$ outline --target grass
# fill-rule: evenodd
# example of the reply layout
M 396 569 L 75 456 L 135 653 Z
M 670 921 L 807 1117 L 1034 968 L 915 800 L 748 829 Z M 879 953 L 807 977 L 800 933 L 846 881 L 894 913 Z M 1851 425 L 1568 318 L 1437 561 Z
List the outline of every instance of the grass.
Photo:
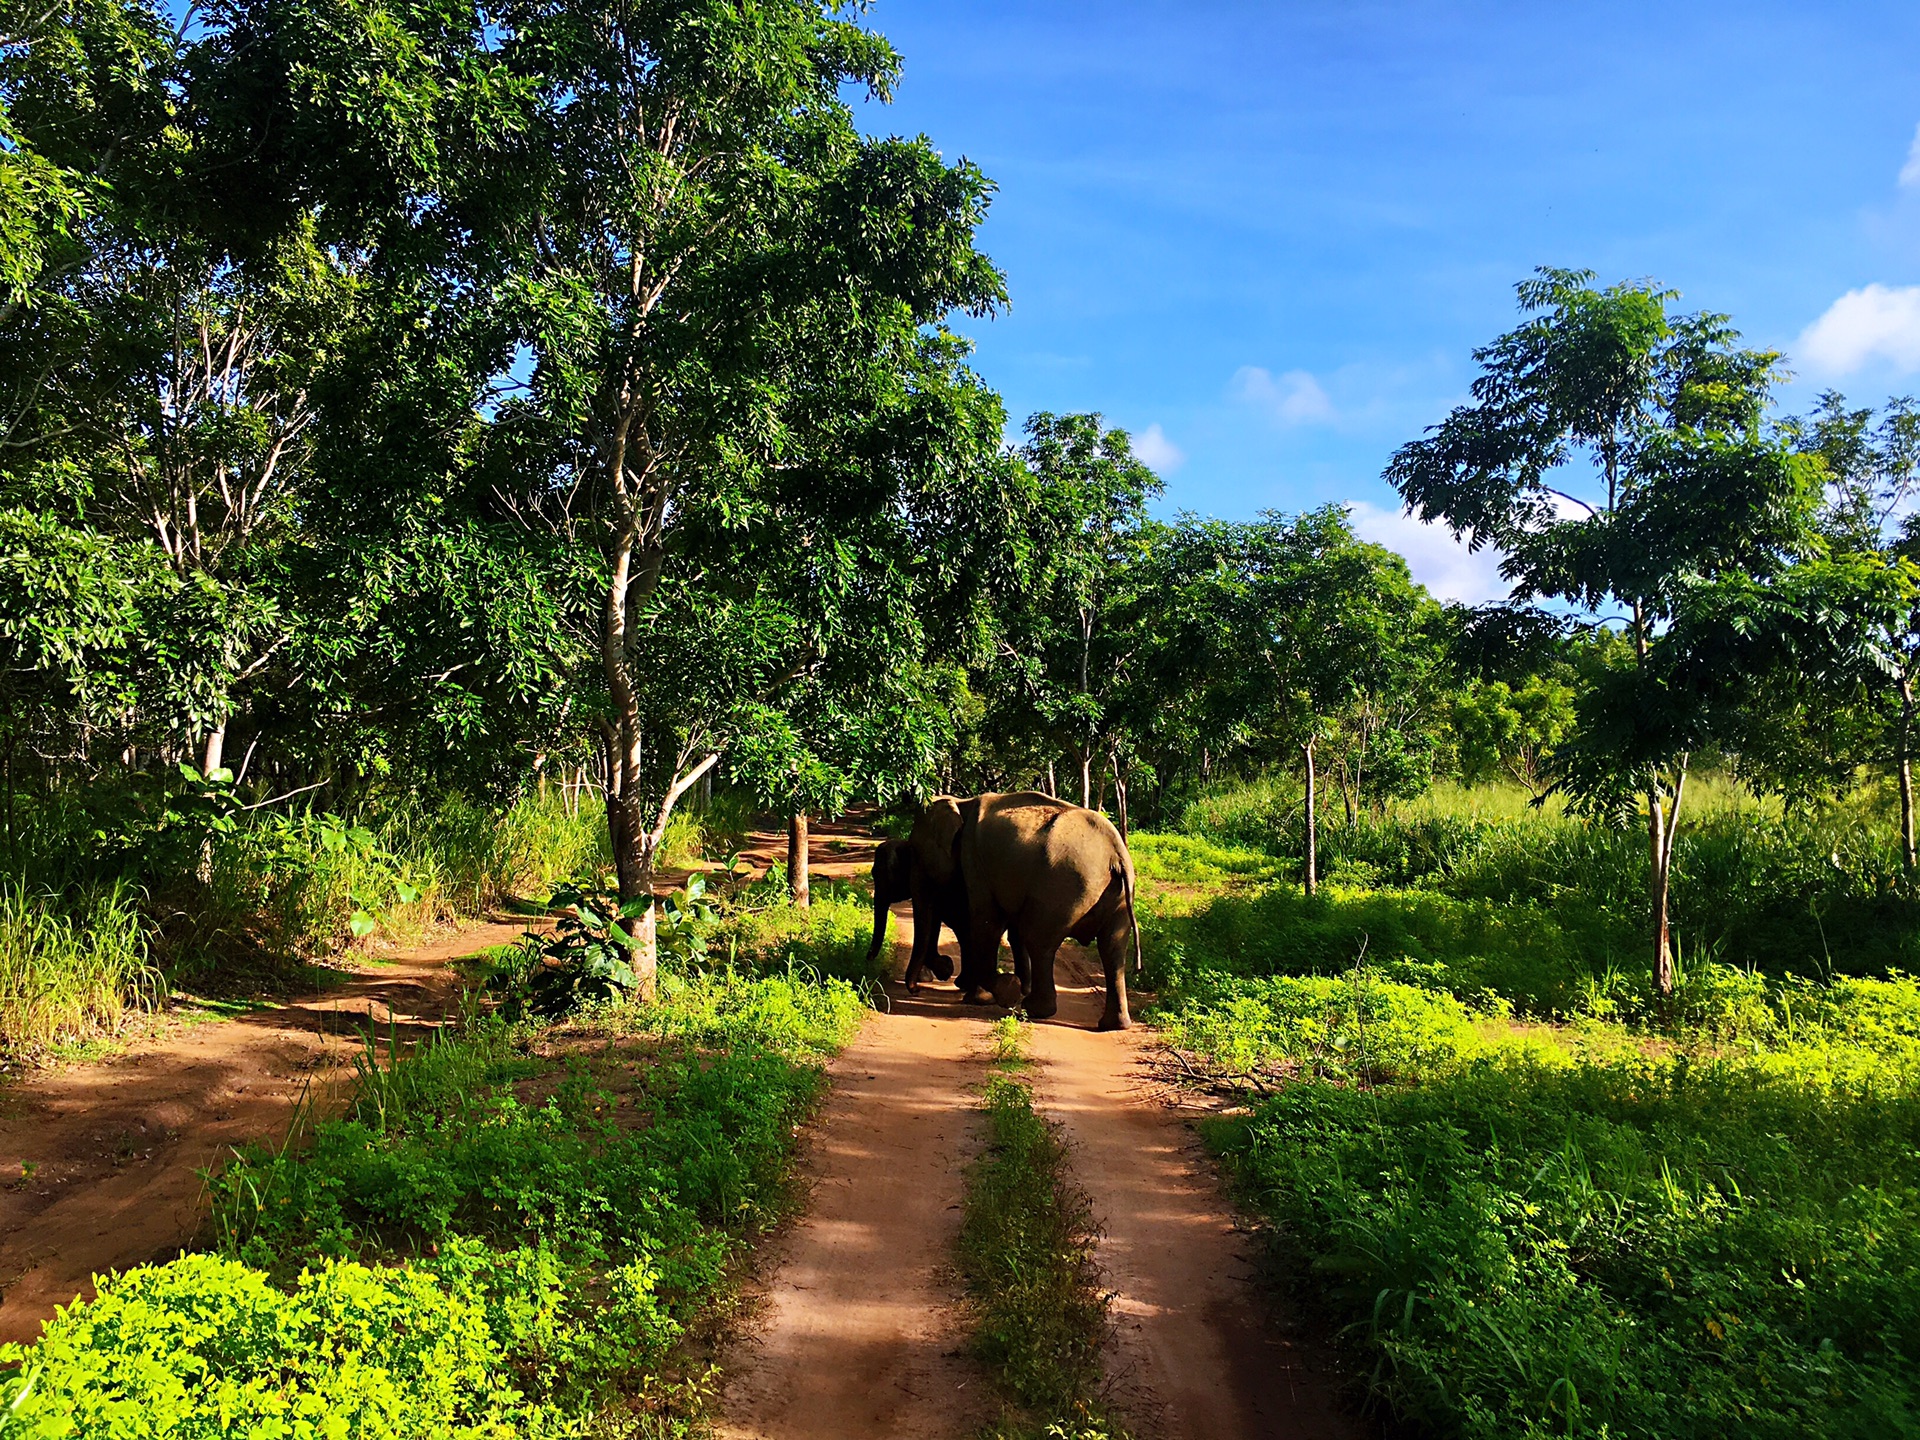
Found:
M 730 912 L 709 942 L 710 954 L 732 955 L 763 970 L 780 971 L 792 968 L 859 984 L 876 982 L 883 978 L 892 960 L 890 919 L 887 939 L 871 964 L 867 958 L 872 932 L 872 905 L 869 893 L 845 884 L 828 882 L 814 889 L 809 907 L 795 907 L 783 900 L 769 905 L 747 905 Z
M 79 1045 L 117 1032 L 131 1010 L 149 1010 L 165 997 L 164 984 L 149 963 L 146 925 L 127 892 L 117 886 L 98 891 L 74 905 L 51 893 L 33 893 L 22 883 L 0 886 L 0 1053 L 30 1056 Z
M 1023 1023 L 1009 1015 L 995 1024 L 991 1044 L 996 1067 L 982 1094 L 988 1144 L 968 1172 L 959 1255 L 976 1316 L 972 1347 L 997 1384 L 1006 1404 L 990 1435 L 1010 1440 L 1047 1436 L 1054 1440 L 1103 1440 L 1116 1433 L 1100 1404 L 1100 1349 L 1107 1330 L 1107 1301 L 1099 1286 L 1093 1254 L 1098 1232 L 1088 1197 L 1072 1183 L 1069 1154 L 1056 1129 L 1033 1109 L 1031 1087 L 1018 1076 L 1024 1047 Z
M 1714 795 L 1678 848 L 1682 975 L 1672 1003 L 1654 1006 L 1637 927 L 1636 839 L 1513 808 L 1500 797 L 1440 797 L 1333 841 L 1330 879 L 1311 900 L 1293 883 L 1288 855 L 1231 839 L 1135 837 L 1156 1021 L 1202 1074 L 1245 1091 L 1246 1112 L 1207 1131 L 1309 1305 L 1357 1356 L 1370 1402 L 1417 1433 L 1503 1437 L 1893 1436 L 1920 1433 L 1920 984 L 1896 964 L 1914 945 L 1915 916 L 1888 874 L 1884 830 L 1867 810 L 1794 817 Z M 1211 818 L 1256 812 L 1252 802 L 1217 805 Z
M 845 982 L 740 975 L 672 976 L 653 1005 L 608 1008 L 584 1023 L 542 1033 L 483 1019 L 406 1051 L 369 1041 L 355 1098 L 345 1115 L 309 1121 L 298 1143 L 246 1150 L 213 1179 L 209 1252 L 107 1278 L 97 1299 L 62 1312 L 35 1347 L 0 1346 L 0 1410 L 27 1434 L 205 1434 L 689 1435 L 699 1428 L 712 1388 L 705 1367 L 680 1346 L 725 1297 L 730 1262 L 790 1201 L 785 1174 L 795 1131 L 824 1084 L 821 1063 L 857 1025 L 862 1001 Z

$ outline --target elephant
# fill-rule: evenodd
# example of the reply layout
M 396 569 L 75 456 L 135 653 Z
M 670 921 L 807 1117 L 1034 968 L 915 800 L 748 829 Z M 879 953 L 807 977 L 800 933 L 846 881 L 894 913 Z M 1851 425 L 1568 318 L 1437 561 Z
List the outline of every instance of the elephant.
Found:
M 1124 959 L 1129 926 L 1137 965 L 1141 947 L 1134 907 L 1134 871 L 1125 843 L 1105 816 L 1034 791 L 959 798 L 940 795 L 928 803 L 906 842 L 888 842 L 875 862 L 875 930 L 870 960 L 883 940 L 887 905 L 910 894 L 914 901 L 916 946 L 907 971 L 910 990 L 924 967 L 945 978 L 944 960 L 937 954 L 939 926 L 950 925 L 962 943 L 959 987 L 972 1004 L 994 999 L 1000 938 L 1007 936 L 1028 1015 L 1041 1020 L 1058 1012 L 1054 967 L 1058 946 L 1068 938 L 1099 944 L 1107 981 L 1107 1002 L 1099 1029 L 1128 1028 Z
M 958 803 L 959 829 L 956 851 L 967 904 L 968 931 L 962 938 L 962 974 L 992 972 L 1002 931 L 1015 937 L 1032 974 L 1025 987 L 1025 1009 L 1032 1019 L 1050 1018 L 1058 1009 L 1054 970 L 1058 948 L 1067 938 L 1098 944 L 1106 979 L 1106 1004 L 1097 1028 L 1114 1031 L 1130 1027 L 1124 963 L 1130 931 L 1136 968 L 1141 956 L 1133 864 L 1124 840 L 1103 814 L 1034 792 L 981 795 Z
M 952 962 L 938 950 L 942 925 L 964 943 L 971 919 L 958 859 L 961 799 L 937 795 L 926 805 L 906 840 L 885 840 L 876 852 L 872 872 L 874 899 L 874 931 L 867 958 L 872 965 L 884 940 L 888 912 L 894 903 L 912 900 L 915 939 L 905 977 L 909 993 L 917 992 L 922 974 L 929 971 L 943 981 L 954 974 Z M 976 966 L 963 963 L 957 985 L 972 1003 L 989 1003 L 1000 997 L 996 944 Z M 1018 935 L 1009 937 L 1023 996 L 1028 969 L 1027 954 Z

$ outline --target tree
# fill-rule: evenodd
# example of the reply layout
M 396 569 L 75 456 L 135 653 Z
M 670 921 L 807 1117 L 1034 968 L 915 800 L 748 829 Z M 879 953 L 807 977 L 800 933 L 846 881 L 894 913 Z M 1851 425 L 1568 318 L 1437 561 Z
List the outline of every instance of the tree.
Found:
M 817 4 L 788 0 L 744 10 L 721 1 L 665 7 L 562 0 L 501 6 L 474 44 L 503 64 L 524 109 L 445 209 L 477 236 L 471 259 L 522 337 L 526 387 L 501 404 L 477 475 L 508 516 L 570 548 L 581 585 L 592 589 L 597 677 L 576 676 L 583 713 L 596 725 L 620 893 L 630 899 L 651 894 L 654 857 L 676 800 L 840 641 L 840 588 L 868 556 L 861 536 L 937 488 L 990 480 L 998 404 L 965 373 L 961 350 L 937 325 L 955 307 L 983 314 L 1002 298 L 999 276 L 971 244 L 989 186 L 970 164 L 944 165 L 925 140 L 864 139 L 840 93 L 849 84 L 884 98 L 899 66 L 886 42 Z M 885 398 L 877 414 L 846 408 L 856 389 Z M 651 912 L 636 937 L 643 973 L 651 961 Z
M 1641 282 L 1596 289 L 1589 272 L 1544 269 L 1517 288 L 1526 323 L 1476 353 L 1475 400 L 1396 453 L 1385 472 L 1411 511 L 1480 547 L 1491 543 L 1509 552 L 1501 567 L 1518 600 L 1569 603 L 1625 630 L 1632 661 L 1580 700 L 1579 743 L 1564 750 L 1562 785 L 1589 812 L 1618 815 L 1641 796 L 1649 838 L 1649 899 L 1654 978 L 1662 995 L 1674 985 L 1668 918 L 1669 875 L 1689 758 L 1727 720 L 1724 710 L 1695 705 L 1666 682 L 1684 659 L 1685 634 L 1667 626 L 1694 592 L 1736 575 L 1765 580 L 1809 548 L 1822 468 L 1763 427 L 1763 417 L 1780 364 L 1776 353 L 1744 349 L 1723 315 L 1670 316 L 1673 294 Z
M 997 724 L 1010 737 L 1026 738 L 1046 754 L 1050 776 L 1053 756 L 1063 754 L 1078 773 L 1079 803 L 1095 805 L 1095 765 L 1123 744 L 1115 702 L 1123 680 L 1127 652 L 1138 631 L 1125 617 L 1129 596 L 1129 567 L 1139 554 L 1146 503 L 1163 488 L 1151 469 L 1134 457 L 1125 431 L 1106 428 L 1099 414 L 1057 415 L 1041 412 L 1029 418 L 1019 457 L 1031 478 L 1026 540 L 1032 569 L 1008 607 L 998 645 L 999 678 L 992 685 L 1003 707 Z
M 1260 761 L 1296 756 L 1304 783 L 1302 883 L 1309 894 L 1318 888 L 1319 753 L 1343 720 L 1358 724 L 1386 698 L 1409 690 L 1437 657 L 1437 636 L 1431 650 L 1420 641 L 1438 610 L 1412 581 L 1400 556 L 1356 539 L 1343 507 L 1331 506 L 1292 518 L 1269 511 L 1253 523 L 1188 522 L 1169 562 L 1166 618 L 1150 667 L 1164 691 L 1192 687 L 1199 695 L 1200 724 L 1222 753 L 1235 748 Z M 1356 788 L 1363 759 L 1351 758 Z

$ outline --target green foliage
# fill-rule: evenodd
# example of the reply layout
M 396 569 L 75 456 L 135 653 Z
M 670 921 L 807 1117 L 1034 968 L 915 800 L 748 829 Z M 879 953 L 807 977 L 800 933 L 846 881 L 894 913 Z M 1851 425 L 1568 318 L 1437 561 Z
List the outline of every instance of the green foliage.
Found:
M 1920 1335 L 1920 1254 L 1913 1241 L 1920 1203 L 1920 983 L 1905 975 L 1835 976 L 1824 962 L 1768 974 L 1684 948 L 1671 1000 L 1655 1003 L 1644 971 L 1619 967 L 1644 881 L 1644 858 L 1604 831 L 1546 814 L 1513 816 L 1465 801 L 1344 836 L 1333 879 L 1316 898 L 1217 863 L 1238 853 L 1189 837 L 1143 886 L 1148 958 L 1168 1039 L 1214 1080 L 1250 1092 L 1251 1114 L 1208 1129 L 1251 1206 L 1273 1222 L 1276 1252 L 1365 1367 L 1368 1389 L 1401 1420 L 1440 1433 L 1516 1437 L 1870 1436 L 1912 1433 L 1920 1402 L 1910 1379 Z M 1785 956 L 1777 894 L 1806 880 L 1829 924 L 1860 874 L 1863 896 L 1886 894 L 1891 862 L 1883 834 L 1861 862 L 1834 845 L 1848 822 L 1786 821 L 1751 808 L 1711 813 L 1677 844 L 1676 894 L 1684 933 L 1711 920 L 1755 954 Z M 1842 926 L 1831 964 L 1872 963 L 1896 952 L 1911 922 L 1891 938 Z M 1256 807 L 1226 805 L 1200 815 L 1237 817 Z M 1149 857 L 1165 842 L 1135 837 Z
M 490 1262 L 451 1276 L 456 1267 L 370 1267 L 355 1263 L 328 1264 L 299 1277 L 289 1294 L 243 1263 L 212 1255 L 197 1255 L 103 1279 L 96 1300 L 74 1307 L 50 1324 L 37 1347 L 0 1346 L 0 1366 L 25 1364 L 25 1389 L 5 1433 L 26 1440 L 110 1434 L 140 1440 L 150 1437 L 231 1433 L 297 1435 L 435 1434 L 462 1437 L 571 1435 L 581 1430 L 559 1407 L 529 1398 L 518 1388 L 509 1355 L 535 1337 L 494 1323 L 495 1315 L 518 1309 L 523 1331 L 533 1332 L 559 1308 L 558 1286 L 531 1286 L 515 1294 Z M 23 1381 L 0 1382 L 17 1392 Z
M 1033 1109 L 1031 1088 L 1004 1072 L 990 1077 L 983 1097 L 988 1130 L 986 1150 L 968 1171 L 959 1255 L 976 1314 L 973 1347 L 1011 1403 L 991 1433 L 1011 1440 L 1054 1435 L 1088 1437 L 1109 1433 L 1099 1409 L 1100 1349 L 1107 1329 L 1107 1300 L 1100 1290 L 1092 1255 L 1097 1232 L 1088 1198 L 1072 1184 L 1066 1148 L 1052 1126 Z
M 72 904 L 53 894 L 31 892 L 24 883 L 0 884 L 0 1054 L 30 1054 L 116 1030 L 130 1008 L 154 1006 L 165 997 L 165 983 L 148 962 L 148 928 L 128 894 L 114 886 Z
M 1916 1404 L 1911 1361 L 1919 1344 L 1920 1103 L 1907 1072 L 1888 1067 L 1866 1089 L 1811 1087 L 1801 1076 L 1779 1081 L 1746 1064 L 1629 1059 L 1566 1069 L 1512 1061 L 1473 1067 L 1408 1090 L 1370 1091 L 1324 1085 L 1294 1086 L 1213 1134 L 1252 1198 L 1312 1256 L 1313 1289 L 1348 1324 L 1347 1338 L 1380 1358 L 1371 1384 L 1401 1415 L 1448 1432 L 1493 1436 L 1600 1435 L 1653 1437 L 1895 1435 L 1912 1433 Z
M 1229 1075 L 1243 1076 L 1280 1067 L 1288 1075 L 1305 1079 L 1337 1079 L 1369 1084 L 1418 1080 L 1452 1071 L 1487 1047 L 1474 1021 L 1480 1017 L 1447 992 L 1387 980 L 1370 967 L 1357 967 L 1343 976 L 1289 976 L 1262 980 L 1223 978 L 1184 988 L 1178 1001 L 1155 1012 L 1170 1045 L 1200 1053 Z
M 1283 891 L 1227 905 L 1207 925 L 1233 927 L 1236 966 L 1259 956 L 1286 956 L 1285 969 L 1344 969 L 1370 934 L 1370 955 L 1456 963 L 1467 958 L 1533 969 L 1537 980 L 1523 983 L 1516 969 L 1498 984 L 1528 1007 L 1565 1010 L 1586 982 L 1641 975 L 1647 864 L 1645 834 L 1594 825 L 1527 806 L 1486 805 L 1483 792 L 1466 792 L 1353 826 L 1328 826 L 1321 835 L 1326 875 L 1337 892 L 1324 910 L 1311 910 Z M 1785 816 L 1755 805 L 1702 804 L 1674 838 L 1672 925 L 1683 961 L 1711 959 L 1777 976 L 1920 970 L 1920 910 L 1903 885 L 1897 836 L 1859 798 L 1846 806 Z M 1299 824 L 1284 789 L 1263 783 L 1206 797 L 1189 810 L 1187 824 L 1203 836 L 1286 856 L 1300 853 Z M 1222 951 L 1202 934 L 1186 937 L 1175 928 L 1172 939 Z
M 721 924 L 712 943 L 715 952 L 726 952 L 765 971 L 798 970 L 860 984 L 871 984 L 884 978 L 893 953 L 890 944 L 884 942 L 874 962 L 867 960 L 873 923 L 871 897 L 855 887 L 830 882 L 813 890 L 809 906 L 802 908 L 783 903 L 761 908 L 743 908 Z

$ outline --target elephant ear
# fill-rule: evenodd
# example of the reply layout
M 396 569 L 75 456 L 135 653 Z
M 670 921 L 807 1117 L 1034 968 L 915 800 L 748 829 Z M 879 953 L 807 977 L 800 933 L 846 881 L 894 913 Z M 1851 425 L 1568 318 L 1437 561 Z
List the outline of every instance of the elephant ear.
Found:
M 962 825 L 960 802 L 951 796 L 937 796 L 930 801 L 915 827 L 912 842 L 916 860 L 931 879 L 940 884 L 950 883 L 956 872 L 956 847 Z

